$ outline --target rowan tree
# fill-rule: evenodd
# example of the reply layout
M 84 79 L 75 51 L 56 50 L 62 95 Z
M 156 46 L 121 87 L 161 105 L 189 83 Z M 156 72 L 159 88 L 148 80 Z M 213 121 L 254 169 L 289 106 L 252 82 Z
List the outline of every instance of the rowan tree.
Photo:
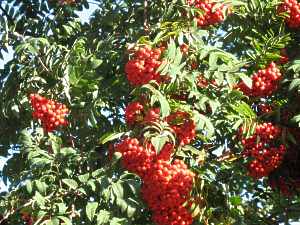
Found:
M 142 0 L 52 0 L 48 1 L 28 0 L 3 0 L 0 6 L 0 59 L 11 47 L 13 56 L 0 71 L 0 156 L 7 160 L 0 175 L 9 189 L 0 193 L 0 224 L 49 225 L 69 224 L 196 225 L 230 224 L 247 225 L 289 224 L 300 219 L 300 205 L 298 192 L 300 187 L 300 156 L 299 152 L 300 128 L 300 59 L 300 3 L 296 0 L 158 0 L 154 1 Z M 88 22 L 81 22 L 76 13 L 92 6 L 96 8 Z

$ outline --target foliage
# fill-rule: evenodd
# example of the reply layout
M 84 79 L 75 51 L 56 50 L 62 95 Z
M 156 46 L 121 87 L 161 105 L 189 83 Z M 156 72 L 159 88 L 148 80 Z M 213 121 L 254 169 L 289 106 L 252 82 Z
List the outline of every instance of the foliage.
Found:
M 220 1 L 211 7 L 225 15 L 225 20 L 212 26 L 198 27 L 193 18 L 206 14 L 202 9 L 183 0 L 152 1 L 142 0 L 97 0 L 90 2 L 83 0 L 70 1 L 6 0 L 0 6 L 0 59 L 11 46 L 15 54 L 0 72 L 0 156 L 8 159 L 0 175 L 10 189 L 0 195 L 0 224 L 31 224 L 23 218 L 30 216 L 33 224 L 112 224 L 153 224 L 150 210 L 141 197 L 142 179 L 124 167 L 122 154 L 114 151 L 115 143 L 119 143 L 126 137 L 135 137 L 152 144 L 159 155 L 167 141 L 177 147 L 171 159 L 181 159 L 196 176 L 191 194 L 192 204 L 186 205 L 194 220 L 194 224 L 286 224 L 300 219 L 298 189 L 299 175 L 299 126 L 300 122 L 299 93 L 300 88 L 299 29 L 291 28 L 286 24 L 287 13 L 279 13 L 277 9 L 281 2 L 277 0 L 232 0 Z M 281 165 L 259 180 L 249 176 L 248 165 L 254 158 L 246 157 L 242 139 L 254 137 L 257 125 L 266 122 L 273 123 L 280 127 L 280 136 L 274 142 L 284 145 L 288 150 Z M 144 46 L 164 49 L 156 71 L 161 79 L 132 87 L 126 78 L 125 67 L 128 60 L 136 60 L 136 52 Z M 40 122 L 32 117 L 32 109 L 29 97 L 33 92 L 66 105 L 71 110 L 67 117 L 68 125 L 51 132 L 44 131 Z M 266 69 L 271 62 L 275 62 L 284 76 L 273 88 L 272 93 L 262 97 L 249 96 L 238 87 L 242 83 L 249 89 L 256 85 L 252 78 L 257 71 Z M 181 132 L 192 137 L 183 144 L 179 143 L 179 134 L 174 130 L 184 124 L 181 120 L 195 122 L 196 136 L 188 130 Z M 133 101 L 141 101 L 144 112 L 137 111 L 137 120 L 130 124 L 126 120 L 126 106 Z M 75 13 L 91 6 L 96 8 L 88 23 L 82 23 Z M 141 123 L 149 109 L 160 108 L 158 118 L 148 123 Z M 178 111 L 186 112 L 186 118 L 180 118 L 170 122 L 168 118 Z M 288 63 L 282 63 L 282 49 L 286 51 Z M 261 110 L 261 104 L 269 105 L 272 109 L 268 111 Z M 220 4 L 229 5 L 219 11 Z M 259 134 L 255 142 L 260 142 Z

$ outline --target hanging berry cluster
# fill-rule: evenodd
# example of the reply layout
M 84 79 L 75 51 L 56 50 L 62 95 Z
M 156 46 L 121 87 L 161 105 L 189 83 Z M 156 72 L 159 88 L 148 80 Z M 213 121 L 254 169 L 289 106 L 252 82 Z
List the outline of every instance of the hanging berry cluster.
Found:
M 265 103 L 259 103 L 257 106 L 258 115 L 261 115 L 272 112 L 273 110 L 273 109 L 272 105 Z
M 252 88 L 250 88 L 243 82 L 241 82 L 238 86 L 238 87 L 245 95 L 255 97 L 264 97 L 270 95 L 275 91 L 276 91 L 278 87 L 278 82 L 282 79 L 282 75 L 279 69 L 276 64 L 273 61 L 266 69 L 262 69 L 252 75 Z
M 280 166 L 269 175 L 269 184 L 273 190 L 279 190 L 282 195 L 286 196 L 291 196 L 295 195 L 300 188 L 300 153 L 299 144 L 295 142 L 290 142 L 289 146 L 282 162 Z M 288 134 L 293 136 L 296 141 L 300 140 L 300 128 L 288 128 L 287 130 Z
M 300 187 L 300 180 L 297 181 L 291 180 L 290 179 L 286 177 L 280 176 L 280 177 L 275 179 L 270 177 L 269 178 L 269 183 L 270 187 L 274 190 L 279 190 L 281 194 L 282 194 L 285 196 L 293 196 L 295 193 L 295 189 Z
M 171 127 L 175 133 L 179 141 L 179 145 L 186 145 L 190 143 L 195 137 L 196 132 L 195 131 L 196 126 L 194 121 L 190 118 L 190 116 L 187 112 L 177 111 L 167 117 L 166 120 Z
M 21 218 L 24 222 L 26 225 L 32 225 L 34 222 L 33 217 L 27 213 L 26 214 L 25 212 L 21 214 Z
M 160 225 L 190 224 L 192 224 L 193 220 L 191 215 L 187 209 L 182 205 L 189 200 L 189 195 L 193 185 L 193 180 L 194 174 L 190 172 L 184 162 L 180 160 L 175 160 L 172 164 L 165 160 L 157 160 L 151 167 L 148 174 L 143 180 L 142 192 L 143 198 L 153 213 L 152 218 L 155 223 Z
M 287 53 L 287 50 L 285 49 L 281 49 L 280 52 L 280 57 L 278 61 L 278 64 L 285 64 L 289 62 L 289 57 Z
M 224 15 L 225 5 L 223 4 L 219 4 L 221 5 L 217 8 L 215 8 L 216 3 L 210 0 L 188 0 L 188 3 L 189 5 L 199 9 L 204 12 L 196 16 L 195 19 L 199 27 L 203 27 L 217 24 L 223 21 L 225 17 Z
M 160 59 L 162 54 L 164 50 L 164 47 L 151 49 L 153 48 L 147 46 L 143 46 L 145 47 L 140 47 L 135 53 L 132 59 L 128 61 L 125 67 L 125 71 L 127 76 L 127 78 L 131 85 L 136 86 L 140 86 L 149 83 L 149 81 L 154 80 L 158 82 L 158 84 L 161 80 L 160 73 L 156 72 L 157 68 L 161 65 L 162 61 Z
M 44 130 L 48 132 L 50 132 L 54 130 L 59 126 L 66 126 L 67 124 L 65 117 L 69 111 L 66 105 L 50 100 L 37 94 L 31 94 L 30 97 L 31 104 L 34 110 L 32 114 L 35 119 L 39 119 L 41 122 Z
M 159 225 L 192 224 L 192 217 L 188 210 L 182 205 L 189 200 L 189 194 L 192 189 L 194 175 L 187 167 L 183 161 L 177 160 L 171 163 L 170 161 L 175 147 L 171 143 L 166 143 L 158 155 L 155 150 L 155 149 L 151 143 L 146 143 L 145 147 L 135 138 L 126 138 L 115 146 L 116 151 L 122 153 L 122 165 L 129 171 L 135 173 L 140 176 L 143 182 L 142 189 L 142 194 L 143 198 L 153 213 L 152 217 L 154 222 Z
M 297 0 L 284 0 L 284 2 L 279 6 L 278 11 L 279 13 L 283 13 L 284 12 L 288 13 L 288 17 L 285 20 L 287 25 L 291 28 L 299 28 L 300 26 L 300 3 L 297 2 Z
M 159 153 L 152 143 L 141 134 L 138 139 L 127 137 L 116 144 L 114 150 L 122 154 L 121 165 L 129 171 L 138 174 L 142 180 L 142 196 L 152 213 L 152 219 L 155 224 L 160 225 L 190 225 L 193 221 L 191 214 L 184 204 L 191 202 L 190 195 L 193 186 L 194 174 L 188 168 L 184 161 L 178 159 L 172 160 L 176 147 L 188 144 L 195 139 L 195 124 L 189 113 L 181 111 L 175 111 L 165 118 L 160 119 L 160 108 L 154 107 L 149 107 L 149 101 L 139 96 L 142 100 L 129 103 L 125 109 L 125 121 L 130 128 L 138 128 L 137 131 L 152 122 L 168 125 L 174 133 L 177 139 L 177 143 L 166 142 Z M 127 63 L 125 70 L 128 79 L 131 85 L 135 86 L 139 86 L 147 83 L 151 80 L 156 80 L 159 84 L 162 80 L 160 74 L 155 72 L 161 63 L 161 54 L 164 49 L 153 49 L 149 47 L 142 47 L 135 53 L 134 58 Z M 188 51 L 185 45 L 182 50 Z
M 144 107 L 140 102 L 136 101 L 135 102 L 129 103 L 127 107 L 125 109 L 125 117 L 126 123 L 129 125 L 133 125 L 142 122 L 147 123 L 151 122 L 156 121 L 159 119 L 160 115 L 160 109 L 158 108 L 151 108 L 147 110 L 146 111 Z
M 251 137 L 242 139 L 242 144 L 244 148 L 243 156 L 253 159 L 249 162 L 248 167 L 249 175 L 257 179 L 268 175 L 281 164 L 284 155 L 286 151 L 285 146 L 279 143 L 277 143 L 279 138 L 281 134 L 281 128 L 275 126 L 271 123 L 264 123 L 257 126 L 254 133 Z M 242 132 L 242 129 L 239 131 Z

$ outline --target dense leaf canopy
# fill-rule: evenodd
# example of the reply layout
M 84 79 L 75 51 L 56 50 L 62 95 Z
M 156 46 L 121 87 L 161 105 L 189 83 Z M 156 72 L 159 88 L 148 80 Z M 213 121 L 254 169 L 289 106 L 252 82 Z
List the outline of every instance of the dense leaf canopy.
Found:
M 299 91 L 300 87 L 300 2 L 293 0 L 228 0 L 221 1 L 183 0 L 48 0 L 3 0 L 0 4 L 0 60 L 10 46 L 13 50 L 13 57 L 0 71 L 0 157 L 8 159 L 0 175 L 9 188 L 0 194 L 0 224 L 45 224 L 49 225 L 66 224 L 130 224 L 134 225 L 147 224 L 170 225 L 157 222 L 156 211 L 145 194 L 147 184 L 155 192 L 161 193 L 151 174 L 155 174 L 157 164 L 165 165 L 173 174 L 182 173 L 193 180 L 189 193 L 181 207 L 187 210 L 193 218 L 193 224 L 228 224 L 246 225 L 291 223 L 300 220 L 300 205 L 298 192 L 300 187 L 300 157 L 299 153 L 300 129 Z M 96 8 L 88 22 L 82 22 L 75 12 L 86 10 L 92 5 Z M 149 150 L 147 157 L 153 157 L 146 167 L 146 156 L 136 157 L 143 154 L 142 150 Z M 168 145 L 173 152 L 163 160 Z M 130 139 L 137 138 L 139 144 L 130 144 Z M 128 157 L 134 150 L 138 152 L 132 158 Z M 161 199 L 168 194 L 161 194 L 159 201 L 166 203 Z M 168 189 L 179 190 L 169 184 Z M 139 168 L 138 159 L 145 168 Z M 190 223 L 171 223 L 185 225 Z

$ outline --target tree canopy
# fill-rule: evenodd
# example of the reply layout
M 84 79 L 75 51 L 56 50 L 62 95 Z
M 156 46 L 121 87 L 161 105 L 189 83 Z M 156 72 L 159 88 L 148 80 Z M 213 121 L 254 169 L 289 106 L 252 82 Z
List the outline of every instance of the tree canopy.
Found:
M 296 0 L 126 0 L 3 0 L 0 4 L 0 60 L 10 46 L 13 50 L 13 59 L 8 61 L 0 72 L 0 156 L 8 159 L 0 175 L 9 189 L 0 193 L 0 224 L 48 225 L 75 224 L 190 225 L 237 224 L 254 225 L 289 224 L 300 219 L 300 157 L 299 153 L 300 131 L 300 73 L 300 3 Z M 88 22 L 82 22 L 75 12 L 87 9 L 92 5 L 96 8 Z

